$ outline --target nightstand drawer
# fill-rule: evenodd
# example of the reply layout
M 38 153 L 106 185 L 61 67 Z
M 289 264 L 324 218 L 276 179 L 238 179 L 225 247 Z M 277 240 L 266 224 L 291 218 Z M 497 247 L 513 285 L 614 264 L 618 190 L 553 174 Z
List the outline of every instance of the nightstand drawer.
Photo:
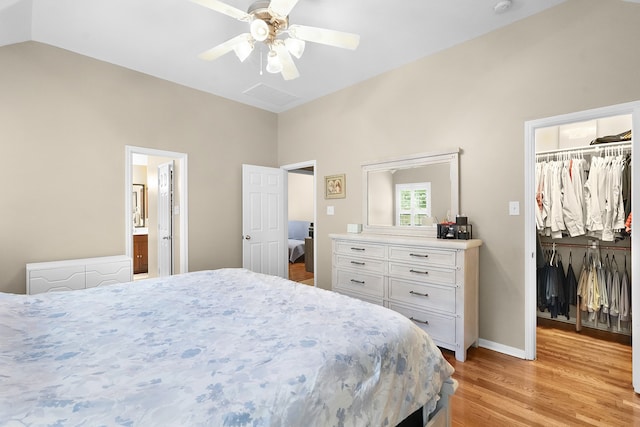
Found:
M 456 321 L 455 317 L 436 314 L 428 311 L 414 309 L 392 303 L 390 305 L 391 309 L 400 313 L 409 318 L 418 326 L 430 335 L 434 341 L 449 345 L 455 345 L 455 331 Z
M 423 265 L 405 264 L 390 262 L 389 265 L 389 276 L 415 280 L 423 282 L 434 283 L 449 284 L 454 285 L 456 282 L 456 270 L 454 269 L 439 268 Z
M 401 280 L 393 278 L 389 278 L 389 296 L 390 300 L 413 305 L 419 308 L 430 309 L 434 309 L 448 313 L 455 314 L 456 310 L 456 288 L 453 286 L 425 284 Z
M 340 268 L 348 268 L 355 269 L 360 271 L 380 274 L 384 274 L 385 270 L 386 262 L 382 260 L 370 258 L 361 258 L 348 255 L 342 255 L 338 254 L 335 256 L 336 265 Z
M 449 250 L 442 250 L 427 248 L 396 246 L 389 246 L 389 259 L 393 261 L 407 262 L 425 264 L 436 265 L 450 267 L 455 267 L 456 263 L 456 252 Z
M 355 272 L 341 269 L 337 269 L 337 282 L 334 287 L 337 289 L 343 289 L 348 291 L 352 291 L 373 296 L 383 297 L 384 293 L 384 278 L 382 275 L 368 274 L 359 272 Z
M 336 241 L 335 248 L 336 253 L 341 254 L 362 256 L 367 257 L 386 258 L 386 246 L 366 243 L 345 241 Z

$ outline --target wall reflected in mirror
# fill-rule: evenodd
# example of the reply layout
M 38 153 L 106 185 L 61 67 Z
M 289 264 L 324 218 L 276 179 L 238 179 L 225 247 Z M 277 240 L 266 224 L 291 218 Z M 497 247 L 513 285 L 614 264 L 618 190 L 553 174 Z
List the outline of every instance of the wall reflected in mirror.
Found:
M 134 227 L 146 227 L 146 188 L 144 184 L 132 184 L 132 215 L 133 223 Z

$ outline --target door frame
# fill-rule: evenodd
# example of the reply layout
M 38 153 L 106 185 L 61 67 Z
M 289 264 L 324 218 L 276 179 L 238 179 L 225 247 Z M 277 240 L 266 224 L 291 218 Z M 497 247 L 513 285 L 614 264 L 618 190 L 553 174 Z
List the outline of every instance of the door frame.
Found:
M 171 159 L 170 161 L 161 163 L 157 167 L 158 180 L 157 205 L 158 232 L 157 235 L 157 264 L 159 277 L 163 277 L 174 274 L 175 248 L 174 242 L 175 234 L 174 220 L 175 218 L 174 213 L 175 183 L 174 177 L 175 165 L 175 159 Z M 168 190 L 167 201 L 161 194 L 160 183 L 161 171 L 166 168 L 168 176 Z M 166 224 L 168 229 L 168 236 L 160 236 L 162 228 L 160 223 L 164 221 L 162 212 L 166 213 L 165 208 L 168 208 L 168 224 Z M 167 254 L 164 247 L 166 242 L 161 241 L 168 237 L 168 250 L 169 262 L 165 264 L 164 258 Z M 168 205 L 164 204 L 168 201 Z
M 535 210 L 535 133 L 538 128 L 542 128 L 598 119 L 601 118 L 628 114 L 632 114 L 632 133 L 635 137 L 632 142 L 632 153 L 640 153 L 640 101 L 637 101 L 525 122 L 524 170 L 525 174 L 524 202 L 525 210 L 524 246 L 525 322 L 525 359 L 534 360 L 536 356 L 536 242 Z M 632 337 L 632 356 L 633 386 L 636 393 L 640 393 L 640 334 L 634 333 Z M 631 287 L 636 289 L 640 289 L 640 256 L 632 256 L 631 269 Z M 640 211 L 640 185 L 632 185 L 632 211 Z M 632 312 L 640 314 L 640 292 L 633 292 L 632 297 Z M 640 241 L 637 237 L 631 241 L 632 253 L 640 254 Z M 636 167 L 632 169 L 632 183 L 640 183 L 640 168 Z M 640 316 L 632 316 L 632 330 L 640 331 Z
M 182 153 L 135 146 L 125 145 L 125 181 L 124 185 L 125 205 L 125 255 L 129 257 L 133 257 L 133 220 L 131 214 L 132 204 L 131 195 L 133 160 L 134 154 L 151 156 L 172 158 L 179 163 L 179 180 L 177 190 L 180 194 L 178 207 L 180 212 L 179 219 L 180 226 L 179 241 L 180 268 L 178 273 L 184 273 L 188 272 L 188 183 L 188 157 L 186 153 Z
M 318 277 L 317 248 L 318 223 L 317 222 L 317 161 L 315 160 L 306 161 L 292 164 L 282 165 L 281 169 L 285 170 L 287 174 L 291 171 L 308 167 L 313 167 L 313 219 L 314 231 L 313 246 L 314 258 L 313 262 L 314 268 L 314 286 L 317 286 L 318 282 L 317 277 Z M 288 213 L 288 183 L 285 201 L 285 209 Z M 284 227 L 286 228 L 285 232 L 288 234 L 288 227 Z M 288 276 L 288 264 L 286 270 Z M 286 262 L 288 263 L 288 257 Z M 288 235 L 286 236 L 288 240 Z

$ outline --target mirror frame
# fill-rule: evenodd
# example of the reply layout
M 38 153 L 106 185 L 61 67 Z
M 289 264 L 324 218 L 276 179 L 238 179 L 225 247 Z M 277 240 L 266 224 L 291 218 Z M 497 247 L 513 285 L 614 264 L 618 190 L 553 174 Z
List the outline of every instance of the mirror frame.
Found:
M 387 234 L 430 237 L 436 237 L 437 233 L 437 225 L 422 227 L 410 227 L 391 225 L 369 225 L 368 220 L 368 173 L 371 172 L 393 169 L 403 169 L 429 165 L 439 163 L 448 163 L 450 167 L 451 193 L 451 204 L 450 211 L 453 218 L 459 214 L 459 156 L 460 148 L 430 153 L 417 154 L 378 161 L 373 161 L 362 163 L 362 182 L 363 232 L 379 234 Z
M 146 186 L 143 184 L 132 184 L 132 211 L 135 213 L 134 208 L 138 206 L 140 207 L 140 216 L 142 225 L 134 225 L 135 228 L 143 228 L 147 226 L 146 221 Z

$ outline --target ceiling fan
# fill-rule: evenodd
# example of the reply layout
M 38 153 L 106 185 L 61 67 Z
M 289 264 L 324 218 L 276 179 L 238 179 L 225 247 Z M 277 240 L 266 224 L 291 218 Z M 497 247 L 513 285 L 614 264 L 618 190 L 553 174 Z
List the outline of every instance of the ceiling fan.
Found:
M 303 53 L 306 41 L 354 50 L 358 47 L 360 35 L 326 29 L 300 25 L 289 25 L 289 14 L 299 0 L 259 0 L 251 4 L 246 12 L 218 0 L 190 0 L 196 3 L 239 20 L 249 22 L 249 32 L 238 35 L 200 54 L 200 58 L 206 60 L 214 60 L 233 50 L 242 63 L 250 55 L 254 48 L 256 42 L 262 42 L 268 47 L 267 62 L 266 70 L 271 73 L 281 73 L 285 80 L 291 80 L 296 78 L 300 75 L 291 55 L 299 59 Z

